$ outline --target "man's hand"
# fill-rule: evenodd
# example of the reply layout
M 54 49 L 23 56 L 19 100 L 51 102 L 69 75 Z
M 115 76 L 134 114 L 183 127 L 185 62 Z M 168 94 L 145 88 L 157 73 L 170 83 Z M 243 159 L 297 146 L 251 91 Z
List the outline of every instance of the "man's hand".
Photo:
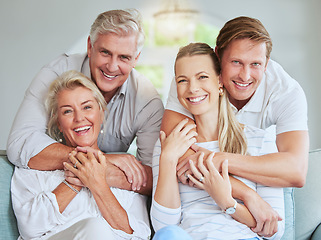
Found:
M 109 186 L 114 187 L 123 188 L 123 176 L 125 173 L 127 180 L 133 191 L 140 190 L 141 186 L 146 186 L 147 178 L 146 170 L 142 167 L 141 163 L 137 161 L 135 157 L 129 154 L 105 154 L 107 167 L 106 169 L 107 173 L 107 182 Z M 88 147 L 78 147 L 69 154 L 77 159 L 77 152 L 89 153 L 93 153 L 97 159 L 99 150 Z M 76 176 L 70 171 L 64 168 L 65 172 L 65 177 L 67 181 L 75 185 L 84 186 L 77 176 Z
M 244 203 L 245 205 L 249 210 L 255 219 L 257 223 L 256 227 L 251 229 L 252 231 L 256 233 L 260 236 L 266 237 L 270 237 L 272 236 L 277 232 L 278 228 L 278 221 L 281 221 L 282 219 L 275 210 L 256 193 L 253 191 L 254 194 L 252 194 L 244 199 Z
M 146 187 L 147 183 L 147 175 L 146 171 L 141 162 L 136 159 L 133 155 L 129 154 L 106 154 L 107 160 L 112 164 L 117 167 L 124 172 L 126 176 L 128 181 L 131 185 L 133 191 L 139 191 L 142 187 Z
M 204 158 L 206 158 L 212 153 L 210 150 L 200 147 L 195 144 L 194 144 L 189 148 L 192 149 L 195 153 L 187 157 L 183 160 L 178 163 L 177 168 L 177 176 L 180 181 L 184 184 L 188 184 L 191 186 L 194 184 L 190 181 L 189 180 L 187 176 L 193 174 L 190 168 L 189 160 L 193 161 L 194 165 L 197 166 L 197 163 L 201 153 L 204 153 Z M 218 168 L 216 169 L 220 169 L 221 164 L 219 165 L 215 163 L 214 166 Z M 214 157 L 215 159 L 215 155 L 216 155 L 215 153 Z M 213 160 L 214 162 L 216 161 L 214 160 Z
M 127 178 L 127 180 L 131 185 L 132 191 L 139 191 L 143 187 L 147 186 L 147 175 L 146 171 L 141 162 L 136 159 L 133 155 L 129 154 L 105 154 L 107 162 L 115 166 L 125 174 Z M 98 150 L 88 147 L 77 147 L 77 150 L 83 152 L 87 153 L 88 152 L 92 152 L 97 157 Z M 107 182 L 109 177 L 115 179 L 114 176 L 120 176 L 117 172 L 115 174 L 115 168 L 108 167 Z

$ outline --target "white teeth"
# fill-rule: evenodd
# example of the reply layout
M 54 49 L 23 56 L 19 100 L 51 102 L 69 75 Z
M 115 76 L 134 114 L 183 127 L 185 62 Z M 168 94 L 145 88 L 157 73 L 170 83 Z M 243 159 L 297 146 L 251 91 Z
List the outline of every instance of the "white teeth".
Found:
M 83 127 L 82 127 L 74 129 L 74 131 L 78 132 L 86 130 L 88 130 L 92 127 L 90 126 L 85 126 Z
M 237 85 L 243 87 L 249 86 L 250 84 L 251 83 L 242 84 L 237 82 L 233 82 Z
M 190 101 L 194 103 L 199 102 L 205 99 L 206 96 L 200 96 L 202 97 L 189 98 Z
M 116 75 L 117 76 L 112 76 L 107 74 L 103 72 L 103 75 L 107 77 L 108 78 L 116 78 L 118 76 Z

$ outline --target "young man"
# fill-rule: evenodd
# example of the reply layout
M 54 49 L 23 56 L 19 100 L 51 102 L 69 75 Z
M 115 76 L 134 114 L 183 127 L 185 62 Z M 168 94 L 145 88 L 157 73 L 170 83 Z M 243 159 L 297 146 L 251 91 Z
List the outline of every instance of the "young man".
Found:
M 51 139 L 46 133 L 47 118 L 44 107 L 43 100 L 50 84 L 57 76 L 69 70 L 76 70 L 91 78 L 101 91 L 107 102 L 108 111 L 105 115 L 105 121 L 98 142 L 100 149 L 106 153 L 115 152 L 126 152 L 133 140 L 137 136 L 137 161 L 133 155 L 125 154 L 108 154 L 107 158 L 110 164 L 107 182 L 110 186 L 135 190 L 146 194 L 150 194 L 152 182 L 151 165 L 153 147 L 158 137 L 163 111 L 163 106 L 160 98 L 150 81 L 133 69 L 137 62 L 144 43 L 144 36 L 139 13 L 135 10 L 112 10 L 100 14 L 92 25 L 87 47 L 87 54 L 62 55 L 57 59 L 42 68 L 31 84 L 26 93 L 25 97 L 17 114 L 8 140 L 7 149 L 8 157 L 13 164 L 22 167 L 43 170 L 63 169 L 63 162 L 68 161 L 68 156 L 72 149 Z M 85 151 L 91 149 L 81 149 Z
M 273 125 L 276 125 L 276 141 L 279 152 L 260 156 L 243 156 L 235 154 L 221 153 L 216 153 L 214 159 L 215 165 L 219 167 L 225 159 L 229 160 L 229 173 L 269 186 L 288 187 L 300 187 L 304 186 L 308 165 L 308 158 L 309 140 L 307 122 L 307 105 L 305 95 L 298 83 L 287 74 L 279 64 L 269 59 L 272 48 L 272 42 L 268 33 L 260 21 L 247 17 L 238 17 L 227 22 L 218 35 L 215 50 L 220 62 L 221 71 L 220 79 L 228 93 L 230 102 L 235 111 L 238 120 L 242 123 L 265 129 Z M 177 101 L 175 85 L 173 83 L 161 127 L 168 134 L 186 115 L 192 118 Z M 255 230 L 264 236 L 264 227 L 268 226 L 265 221 L 270 217 L 261 215 L 254 210 L 261 208 L 248 206 L 258 222 Z M 186 174 L 190 172 L 186 157 L 181 163 L 178 170 L 178 176 L 183 183 L 187 183 Z M 188 158 L 196 159 L 196 155 L 205 149 L 195 148 L 196 154 Z M 257 201 L 251 201 L 255 205 Z

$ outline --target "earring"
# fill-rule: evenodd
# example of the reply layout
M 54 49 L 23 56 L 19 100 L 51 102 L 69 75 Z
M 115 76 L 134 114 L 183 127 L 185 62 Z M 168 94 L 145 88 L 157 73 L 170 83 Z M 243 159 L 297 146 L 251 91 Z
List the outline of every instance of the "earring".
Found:
M 60 130 L 59 133 L 59 137 L 58 141 L 59 143 L 63 143 L 63 134 Z
M 224 93 L 224 91 L 223 87 L 219 87 L 219 94 L 221 97 Z
M 104 130 L 102 129 L 101 128 L 100 133 L 103 134 Z

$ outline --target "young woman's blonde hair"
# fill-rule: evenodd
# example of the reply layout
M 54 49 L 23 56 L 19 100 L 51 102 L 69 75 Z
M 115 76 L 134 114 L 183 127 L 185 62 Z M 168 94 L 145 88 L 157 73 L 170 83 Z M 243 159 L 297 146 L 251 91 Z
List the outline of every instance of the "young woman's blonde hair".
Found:
M 47 134 L 51 137 L 57 141 L 63 137 L 58 127 L 58 117 L 57 113 L 58 109 L 58 101 L 57 97 L 60 92 L 67 89 L 72 90 L 78 87 L 83 87 L 89 89 L 92 93 L 98 104 L 101 111 L 102 117 L 106 108 L 107 104 L 103 96 L 97 87 L 94 82 L 81 73 L 73 70 L 70 70 L 57 77 L 51 84 L 45 101 L 45 106 L 49 117 L 47 127 Z
M 226 91 L 223 86 L 223 94 L 219 98 L 219 134 L 218 139 L 220 152 L 236 153 L 244 155 L 247 153 L 247 143 L 242 124 L 238 122 L 232 109 L 229 102 Z M 209 55 L 213 62 L 213 68 L 218 76 L 220 71 L 218 59 L 214 51 L 210 46 L 205 43 L 190 43 L 190 44 L 181 48 L 178 53 L 175 62 L 175 66 L 178 59 L 188 56 L 203 55 Z

